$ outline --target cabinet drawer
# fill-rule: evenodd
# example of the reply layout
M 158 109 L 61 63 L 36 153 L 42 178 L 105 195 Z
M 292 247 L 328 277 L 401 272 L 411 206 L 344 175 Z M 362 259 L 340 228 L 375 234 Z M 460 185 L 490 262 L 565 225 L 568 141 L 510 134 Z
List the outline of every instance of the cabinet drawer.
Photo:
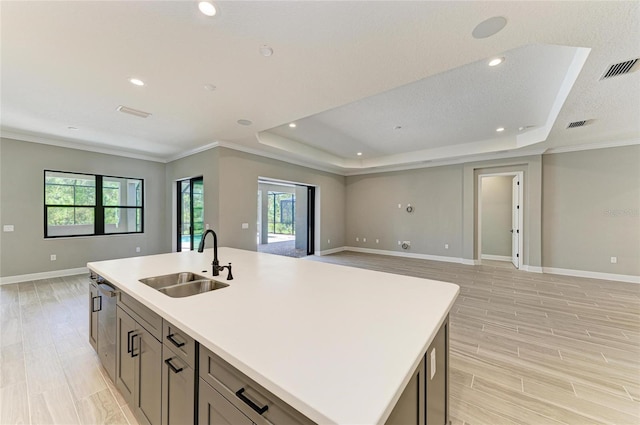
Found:
M 195 369 L 195 364 L 196 344 L 195 340 L 182 331 L 181 330 L 165 320 L 163 324 L 163 333 L 162 340 L 165 346 L 168 347 L 191 367 Z
M 162 340 L 162 318 L 150 309 L 129 295 L 121 291 L 118 301 L 118 304 L 152 335 L 158 340 Z
M 253 425 L 253 422 L 205 381 L 200 378 L 199 385 L 200 389 L 199 393 L 198 410 L 199 408 L 198 421 L 199 425 Z
M 310 424 L 314 423 L 261 386 L 242 373 L 238 371 L 219 357 L 201 345 L 200 347 L 199 370 L 200 377 L 231 402 L 246 415 L 257 425 L 263 425 L 272 424 L 276 425 L 285 424 Z

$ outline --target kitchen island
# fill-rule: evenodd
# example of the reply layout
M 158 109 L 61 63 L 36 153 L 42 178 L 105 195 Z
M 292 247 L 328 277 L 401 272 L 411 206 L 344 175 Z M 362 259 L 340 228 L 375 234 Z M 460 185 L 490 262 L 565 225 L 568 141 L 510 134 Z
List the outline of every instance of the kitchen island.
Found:
M 421 383 L 437 374 L 447 375 L 446 357 L 444 370 L 435 371 L 435 350 L 428 351 L 436 336 L 447 322 L 448 314 L 459 291 L 458 285 L 441 282 L 228 248 L 219 248 L 220 264 L 232 263 L 234 280 L 226 281 L 226 270 L 215 279 L 230 286 L 184 298 L 172 298 L 142 283 L 140 279 L 180 272 L 190 272 L 211 277 L 212 250 L 165 254 L 88 263 L 89 269 L 114 285 L 118 289 L 185 333 L 203 347 L 313 422 L 321 424 L 382 424 L 388 419 L 409 383 L 422 365 L 433 366 L 430 372 L 422 372 Z

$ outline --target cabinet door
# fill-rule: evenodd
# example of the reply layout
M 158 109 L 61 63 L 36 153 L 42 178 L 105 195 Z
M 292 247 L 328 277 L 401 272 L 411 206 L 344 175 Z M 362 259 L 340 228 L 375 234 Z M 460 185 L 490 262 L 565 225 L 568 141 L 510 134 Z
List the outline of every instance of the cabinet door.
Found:
M 202 379 L 199 380 L 198 415 L 198 423 L 201 425 L 251 425 L 254 423 L 239 410 Z
M 194 396 L 195 374 L 194 369 L 189 366 L 182 358 L 164 346 L 163 351 L 164 355 L 162 375 L 162 421 L 163 425 L 171 425 L 194 424 L 195 400 Z
M 130 316 L 119 307 L 116 308 L 116 349 L 117 353 L 116 358 L 116 363 L 115 382 L 117 389 L 121 392 L 127 403 L 132 404 L 134 400 L 135 370 L 135 364 L 136 358 L 133 356 L 132 343 L 133 336 L 137 334 L 138 325 Z
M 136 362 L 135 367 L 135 389 L 134 402 L 137 418 L 141 423 L 149 425 L 160 425 L 162 414 L 161 404 L 162 400 L 162 344 L 143 328 L 139 327 L 135 337 L 132 337 L 133 341 L 132 346 Z
M 440 425 L 446 423 L 448 416 L 448 366 L 447 362 L 448 356 L 448 318 L 438 332 L 434 340 L 428 349 L 426 355 L 426 401 L 427 405 L 426 417 L 428 425 Z
M 423 359 L 420 363 L 399 399 L 389 417 L 385 423 L 387 425 L 425 425 L 425 397 L 424 393 L 425 383 L 425 365 Z M 437 425 L 443 425 L 443 422 Z

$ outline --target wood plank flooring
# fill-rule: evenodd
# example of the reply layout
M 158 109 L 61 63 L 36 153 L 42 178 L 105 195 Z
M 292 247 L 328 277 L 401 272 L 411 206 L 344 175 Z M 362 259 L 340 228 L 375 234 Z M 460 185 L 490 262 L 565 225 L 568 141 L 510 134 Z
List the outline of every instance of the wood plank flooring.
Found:
M 640 424 L 640 285 L 627 283 L 516 271 L 510 263 L 486 261 L 480 266 L 475 266 L 348 252 L 307 259 L 456 283 L 462 288 L 450 316 L 451 382 L 450 395 L 452 424 L 462 424 Z
M 75 276 L 4 285 L 0 285 L 0 424 L 109 424 L 138 425 L 133 414 L 111 382 L 101 365 L 97 355 L 88 341 L 88 275 Z
M 553 275 L 521 272 L 504 263 L 486 261 L 482 267 L 348 252 L 327 256 L 306 259 L 452 282 L 461 286 L 461 293 L 451 313 L 451 419 L 453 424 L 640 424 L 640 285 Z M 131 412 L 106 375 L 88 341 L 88 278 L 81 275 L 0 286 L 0 424 L 137 424 Z

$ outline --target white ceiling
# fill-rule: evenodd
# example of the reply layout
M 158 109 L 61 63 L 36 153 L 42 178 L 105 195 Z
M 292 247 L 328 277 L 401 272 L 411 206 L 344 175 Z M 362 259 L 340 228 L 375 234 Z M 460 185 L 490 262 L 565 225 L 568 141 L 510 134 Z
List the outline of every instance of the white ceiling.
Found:
M 1 1 L 0 6 L 1 32 L 1 61 L 0 123 L 3 136 L 165 161 L 192 153 L 217 143 L 347 174 L 472 156 L 515 155 L 588 145 L 639 143 L 640 138 L 640 71 L 602 81 L 598 79 L 611 64 L 640 57 L 640 2 L 528 2 L 240 1 L 216 2 L 220 13 L 212 19 L 199 13 L 196 1 Z M 470 35 L 477 24 L 495 15 L 507 18 L 507 27 L 492 37 L 477 40 Z M 153 115 L 145 119 L 115 111 L 121 105 L 149 112 Z M 567 123 L 585 119 L 593 120 L 584 128 L 566 129 Z M 492 69 L 485 65 L 494 56 L 504 56 L 506 62 Z M 263 57 L 258 50 L 265 43 L 275 51 L 271 57 Z M 143 88 L 131 85 L 127 80 L 134 76 L 147 82 Z M 239 118 L 253 121 L 251 126 L 238 125 Z M 205 90 L 205 83 L 217 86 L 214 91 Z M 534 126 L 519 132 L 519 126 Z

